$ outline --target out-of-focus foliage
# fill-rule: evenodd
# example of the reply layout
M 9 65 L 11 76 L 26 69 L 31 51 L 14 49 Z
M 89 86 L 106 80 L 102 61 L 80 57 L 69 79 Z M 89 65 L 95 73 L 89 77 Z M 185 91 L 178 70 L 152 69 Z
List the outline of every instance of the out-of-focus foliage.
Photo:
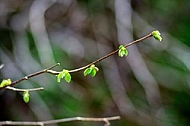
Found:
M 4 63 L 4 67 L 0 69 L 0 80 L 9 78 L 13 81 L 18 79 L 24 76 L 51 66 L 57 62 L 62 65 L 53 69 L 60 71 L 64 69 L 68 70 L 78 68 L 87 64 L 103 56 L 116 49 L 121 45 L 125 45 L 131 41 L 149 33 L 156 29 L 160 31 L 163 38 L 163 42 L 157 42 L 153 39 L 148 39 L 140 43 L 128 47 L 129 55 L 123 59 L 116 55 L 110 57 L 96 65 L 99 69 L 95 77 L 83 76 L 83 71 L 75 73 L 70 73 L 73 79 L 69 84 L 63 81 L 58 84 L 55 76 L 47 74 L 41 75 L 15 85 L 15 87 L 24 88 L 45 87 L 43 91 L 30 92 L 30 100 L 27 104 L 22 101 L 22 93 L 8 90 L 0 90 L 0 120 L 33 121 L 56 119 L 79 116 L 96 117 L 119 115 L 123 118 L 120 120 L 111 122 L 112 125 L 123 126 L 186 126 L 190 125 L 190 88 L 190 45 L 189 41 L 190 37 L 190 1 L 188 0 L 148 0 L 80 0 L 0 0 L 0 65 Z M 102 123 L 82 122 L 59 123 L 57 126 L 76 125 L 82 126 L 93 125 L 103 125 Z

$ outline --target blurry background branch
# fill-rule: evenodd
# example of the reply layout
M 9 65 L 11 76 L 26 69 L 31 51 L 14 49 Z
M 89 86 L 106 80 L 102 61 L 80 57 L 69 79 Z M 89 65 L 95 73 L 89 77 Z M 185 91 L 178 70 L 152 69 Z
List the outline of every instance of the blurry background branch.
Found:
M 161 98 L 159 89 L 158 84 L 153 76 L 150 72 L 146 65 L 146 64 L 140 53 L 138 47 L 137 49 L 137 45 L 135 45 L 129 49 L 130 53 L 129 57 L 126 57 L 127 62 L 128 62 L 131 69 L 133 73 L 137 80 L 143 88 L 145 92 L 147 101 L 150 106 L 151 116 L 154 120 L 152 125 L 158 125 L 156 120 L 157 120 L 158 116 L 157 118 L 156 114 L 161 107 L 162 107 L 161 102 L 162 104 L 162 100 Z M 120 44 L 125 42 L 128 40 L 126 39 L 132 40 L 133 38 L 133 32 L 132 16 L 133 10 L 132 12 L 131 4 L 130 0 L 116 0 L 115 3 L 116 22 L 118 35 L 118 39 Z M 137 110 L 137 114 L 138 112 L 140 110 Z M 142 122 L 143 118 L 140 122 Z
M 50 41 L 49 40 L 48 35 L 45 24 L 45 14 L 46 10 L 56 2 L 56 0 L 44 0 L 40 1 L 36 0 L 38 1 L 33 1 L 33 2 L 30 8 L 29 15 L 29 21 L 31 32 L 32 33 L 34 37 L 34 41 L 37 49 L 40 61 L 43 65 L 45 65 L 49 63 L 55 63 L 55 59 L 53 57 L 53 52 Z

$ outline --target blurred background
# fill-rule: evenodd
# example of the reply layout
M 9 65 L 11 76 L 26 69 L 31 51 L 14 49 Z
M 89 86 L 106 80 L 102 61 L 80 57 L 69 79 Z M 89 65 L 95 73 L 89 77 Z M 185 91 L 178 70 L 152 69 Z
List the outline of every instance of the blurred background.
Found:
M 9 78 L 13 81 L 30 74 L 51 66 L 57 63 L 61 63 L 61 65 L 53 69 L 59 71 L 65 69 L 73 69 L 81 67 L 101 57 L 118 48 L 119 44 L 126 44 L 145 35 L 157 29 L 162 33 L 163 41 L 158 42 L 151 38 L 145 40 L 135 45 L 128 47 L 129 55 L 123 59 L 115 55 L 95 65 L 100 69 L 95 78 L 89 76 L 83 77 L 83 71 L 72 73 L 72 80 L 69 84 L 63 81 L 57 84 L 55 75 L 43 74 L 15 85 L 18 88 L 30 88 L 45 87 L 43 91 L 30 92 L 30 101 L 27 105 L 22 99 L 22 93 L 8 90 L 0 90 L 0 120 L 25 121 L 38 121 L 65 118 L 80 116 L 89 117 L 121 116 L 121 120 L 112 121 L 110 125 L 117 126 L 189 126 L 190 124 L 190 65 L 190 18 L 189 14 L 190 10 L 190 0 L 129 0 L 0 0 L 0 64 L 4 64 L 4 67 L 0 69 L 0 80 Z M 100 126 L 104 125 L 103 123 L 87 122 L 71 122 L 56 124 L 53 126 L 65 126 L 69 125 L 82 126 Z

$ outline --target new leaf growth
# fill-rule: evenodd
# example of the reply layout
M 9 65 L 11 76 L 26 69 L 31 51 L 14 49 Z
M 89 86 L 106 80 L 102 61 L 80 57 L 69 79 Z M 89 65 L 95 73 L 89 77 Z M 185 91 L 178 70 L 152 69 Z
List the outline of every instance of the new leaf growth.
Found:
M 94 77 L 99 69 L 96 67 L 95 66 L 94 64 L 92 65 L 88 68 L 86 68 L 83 74 L 84 74 L 84 76 L 88 75 L 88 74 L 92 76 L 93 77 Z
M 64 69 L 64 70 L 57 75 L 57 82 L 60 82 L 63 77 L 64 79 L 68 84 L 71 80 L 71 76 L 69 72 L 69 71 Z
M 151 33 L 156 40 L 161 41 L 162 41 L 161 33 L 157 30 L 156 30 Z
M 11 84 L 11 80 L 9 79 L 5 79 L 1 82 L 0 87 L 3 87 Z
M 11 87 L 8 86 L 12 86 L 24 80 L 26 80 L 29 78 L 36 76 L 40 74 L 46 73 L 50 73 L 57 76 L 57 82 L 61 82 L 61 79 L 64 79 L 68 84 L 71 80 L 71 76 L 70 73 L 72 72 L 76 72 L 85 69 L 83 73 L 85 77 L 86 76 L 89 75 L 93 77 L 95 76 L 98 70 L 98 68 L 93 64 L 95 64 L 111 56 L 116 53 L 121 57 L 127 56 L 128 54 L 128 50 L 126 49 L 127 47 L 137 43 L 146 39 L 152 36 L 157 40 L 160 41 L 162 40 L 162 38 L 160 33 L 157 29 L 149 34 L 141 38 L 136 40 L 129 43 L 124 46 L 125 45 L 120 45 L 118 49 L 106 55 L 83 67 L 77 69 L 71 70 L 70 70 L 63 69 L 63 71 L 59 72 L 51 70 L 51 69 L 60 64 L 58 63 L 55 65 L 47 69 L 42 70 L 27 76 L 16 81 L 12 82 L 11 81 L 10 79 L 4 79 L 0 84 L 0 89 L 6 88 L 7 86 L 7 89 L 10 89 L 14 91 L 24 91 L 23 96 L 23 100 L 27 103 L 29 102 L 30 94 L 29 96 L 29 91 L 39 90 L 43 89 L 42 88 L 27 90 L 22 90 Z M 0 70 L 2 67 L 2 65 L 0 65 Z
M 118 55 L 121 57 L 129 55 L 128 54 L 128 52 L 126 48 L 122 45 L 120 45 L 119 48 Z
M 30 98 L 29 91 L 24 91 L 23 95 L 23 99 L 25 103 L 28 103 Z

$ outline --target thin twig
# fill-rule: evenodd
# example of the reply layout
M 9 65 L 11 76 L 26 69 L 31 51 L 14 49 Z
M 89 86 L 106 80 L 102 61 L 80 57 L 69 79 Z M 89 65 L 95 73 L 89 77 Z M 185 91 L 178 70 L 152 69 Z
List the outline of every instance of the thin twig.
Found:
M 114 51 L 96 60 L 82 67 L 76 69 L 70 70 L 69 69 L 69 73 L 77 72 L 85 69 L 91 66 L 92 65 L 97 63 L 113 55 L 119 51 L 119 49 L 118 49 Z M 145 36 L 133 41 L 129 43 L 124 46 L 126 48 L 132 45 L 144 40 L 152 36 L 152 35 L 150 32 L 149 34 Z M 52 74 L 52 73 L 56 75 L 60 73 L 60 72 L 55 71 L 51 70 L 46 71 L 50 73 Z
M 119 49 L 116 50 L 98 59 L 87 65 L 83 67 L 81 67 L 77 69 L 69 70 L 70 74 L 72 72 L 75 72 L 83 70 L 89 67 L 93 64 L 95 64 L 113 55 L 119 51 Z M 144 40 L 152 36 L 152 35 L 150 32 L 149 34 L 136 40 L 129 43 L 124 46 L 126 48 L 132 45 Z
M 10 121 L 4 121 L 0 122 L 0 125 L 37 125 L 41 126 L 60 123 L 67 122 L 78 121 L 82 121 L 97 122 L 105 122 L 105 126 L 109 126 L 110 124 L 109 120 L 110 121 L 116 120 L 120 119 L 120 116 L 114 116 L 112 117 L 97 118 L 93 118 L 79 117 L 68 118 L 53 120 L 46 121 L 36 122 L 26 122 Z
M 37 72 L 33 73 L 22 78 L 13 82 L 10 84 L 3 87 L 0 87 L 0 90 L 9 86 L 12 86 L 25 80 L 29 80 L 28 79 L 41 74 L 45 73 L 49 73 L 50 72 L 46 72 L 49 70 L 61 64 L 59 63 L 56 64 L 50 67 Z
M 7 89 L 20 92 L 29 91 L 37 91 L 45 89 L 41 87 L 40 88 L 26 89 L 21 89 L 8 86 L 8 87 L 5 88 Z
M 8 86 L 12 86 L 25 80 L 27 80 L 32 77 L 45 73 L 49 73 L 52 74 L 57 75 L 61 72 L 50 70 L 53 68 L 61 64 L 59 63 L 58 63 L 53 66 L 49 68 L 39 71 L 35 73 L 33 73 L 22 78 L 18 80 L 13 82 L 9 85 L 3 86 L 5 87 L 0 87 L 0 90 L 7 87 Z M 119 51 L 119 49 L 118 49 L 114 51 L 94 61 L 90 63 L 85 66 L 75 69 L 67 71 L 71 73 L 80 71 L 85 69 L 89 67 L 93 64 L 95 64 L 113 55 Z M 136 40 L 129 43 L 124 46 L 126 48 L 130 46 L 146 39 L 152 36 L 152 35 L 150 32 L 149 34 Z

